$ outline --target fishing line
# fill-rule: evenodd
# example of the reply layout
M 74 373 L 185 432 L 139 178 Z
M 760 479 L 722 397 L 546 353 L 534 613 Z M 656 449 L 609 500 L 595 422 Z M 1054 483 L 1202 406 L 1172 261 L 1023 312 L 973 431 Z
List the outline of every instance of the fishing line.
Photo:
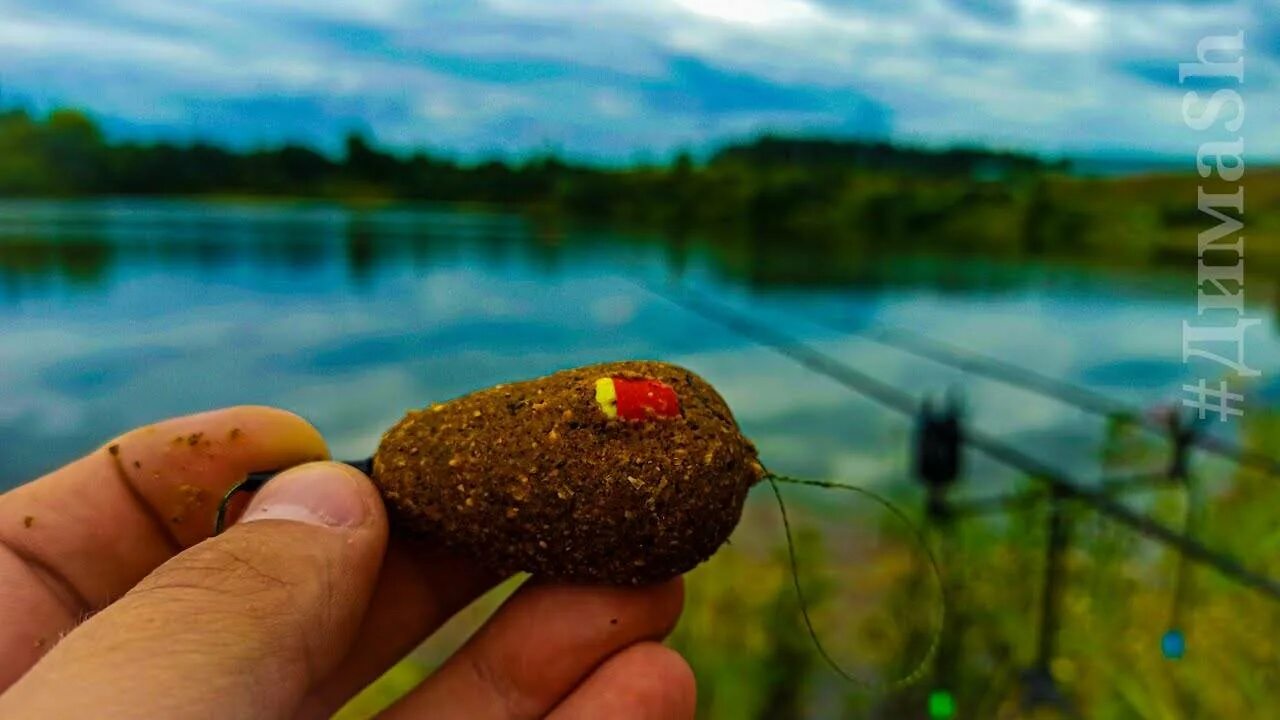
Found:
M 766 471 L 765 479 L 769 482 L 777 502 L 783 524 L 792 581 L 805 628 L 813 645 L 826 664 L 842 678 L 869 691 L 886 692 L 910 685 L 922 678 L 940 645 L 946 618 L 946 600 L 941 567 L 923 532 L 899 507 L 887 499 L 868 489 L 854 485 L 829 481 L 801 479 Z M 887 510 L 910 530 L 916 543 L 922 550 L 939 590 L 940 598 L 934 618 L 935 629 L 928 647 L 921 658 L 905 676 L 882 682 L 868 681 L 844 669 L 823 645 L 813 622 L 808 601 L 802 588 L 792 526 L 780 488 L 779 483 L 849 491 L 863 496 Z M 220 534 L 225 528 L 231 502 L 237 494 L 259 490 L 276 472 L 251 473 L 243 480 L 229 488 L 219 504 L 215 522 L 214 535 Z M 371 460 L 352 461 L 348 463 L 363 470 L 371 470 Z
M 801 479 L 782 475 L 766 470 L 765 478 L 773 490 L 780 512 L 785 534 L 792 579 L 804 624 L 814 647 L 830 668 L 847 681 L 873 692 L 887 692 L 910 685 L 922 678 L 940 645 L 946 618 L 946 600 L 941 567 L 921 530 L 894 503 L 866 488 L 837 482 Z M 887 510 L 910 530 L 918 546 L 922 549 L 938 587 L 940 597 L 934 619 L 935 629 L 928 647 L 921 658 L 907 674 L 892 680 L 880 682 L 869 681 L 846 670 L 835 660 L 822 643 L 814 626 L 809 607 L 799 579 L 799 565 L 790 521 L 778 483 L 851 491 L 871 500 Z

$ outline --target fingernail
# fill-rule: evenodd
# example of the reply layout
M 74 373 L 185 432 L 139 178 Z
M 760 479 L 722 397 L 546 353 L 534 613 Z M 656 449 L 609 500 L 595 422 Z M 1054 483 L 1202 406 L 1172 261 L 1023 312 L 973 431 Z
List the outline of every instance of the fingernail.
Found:
M 316 462 L 290 469 L 271 479 L 254 497 L 239 522 L 244 523 L 263 520 L 288 520 L 329 527 L 354 527 L 364 523 L 368 510 L 358 471 L 340 463 Z

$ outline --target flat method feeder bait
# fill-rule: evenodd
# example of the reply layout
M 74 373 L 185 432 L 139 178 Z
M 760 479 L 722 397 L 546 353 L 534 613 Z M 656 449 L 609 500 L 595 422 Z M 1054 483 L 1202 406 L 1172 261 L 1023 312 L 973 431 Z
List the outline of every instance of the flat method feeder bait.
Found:
M 742 434 L 725 401 L 707 382 L 684 368 L 660 362 L 632 361 L 586 366 L 523 382 L 500 385 L 409 413 L 385 433 L 372 460 L 352 463 L 369 473 L 386 501 L 394 532 L 430 539 L 502 573 L 525 571 L 547 579 L 618 585 L 637 585 L 661 581 L 686 572 L 713 555 L 738 524 L 747 492 L 759 481 L 769 479 L 786 518 L 776 481 L 863 491 L 855 487 L 782 478 L 767 472 L 759 461 L 755 445 Z M 273 474 L 260 472 L 230 490 L 219 508 L 216 529 L 222 530 L 229 501 L 239 491 L 256 489 Z M 813 630 L 801 592 L 801 606 L 809 632 L 822 655 L 843 677 L 856 682 L 827 655 Z M 900 512 L 874 495 L 868 495 L 904 519 Z
M 653 583 L 685 572 L 711 556 L 737 525 L 748 490 L 764 476 L 754 445 L 741 434 L 726 404 L 711 386 L 688 370 L 657 362 L 621 362 L 570 370 L 526 382 L 498 386 L 409 414 L 385 434 L 373 460 L 373 474 L 398 524 L 414 534 L 430 537 L 502 572 L 525 571 L 553 579 L 625 585 Z

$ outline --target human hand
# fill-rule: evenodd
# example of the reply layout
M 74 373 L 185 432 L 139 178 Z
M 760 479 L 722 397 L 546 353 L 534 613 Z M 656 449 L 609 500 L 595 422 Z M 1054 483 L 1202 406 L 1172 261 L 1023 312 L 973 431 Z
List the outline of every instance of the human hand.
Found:
M 368 478 L 345 465 L 313 461 L 275 477 L 251 501 L 236 525 L 210 539 L 214 509 L 226 490 L 247 473 L 329 457 L 324 442 L 310 425 L 287 412 L 266 408 L 241 407 L 169 420 L 130 432 L 102 449 L 0 497 L 0 718 L 266 718 L 327 717 L 498 579 L 455 555 L 389 539 L 383 503 Z M 672 629 L 682 605 L 682 585 L 679 580 L 644 588 L 573 587 L 527 583 L 443 666 L 381 717 L 390 718 L 692 718 L 695 692 L 691 672 L 679 655 L 655 642 Z

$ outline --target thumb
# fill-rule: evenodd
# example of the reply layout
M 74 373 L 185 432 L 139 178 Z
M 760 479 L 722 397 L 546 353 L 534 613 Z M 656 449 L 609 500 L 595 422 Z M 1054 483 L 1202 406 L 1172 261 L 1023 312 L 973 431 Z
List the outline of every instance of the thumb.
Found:
M 256 495 L 236 526 L 175 556 L 111 606 L 72 632 L 0 699 L 1 717 L 163 717 L 167 718 L 290 717 L 311 688 L 326 677 L 350 646 L 371 596 L 386 545 L 387 521 L 378 493 L 367 477 L 350 467 L 334 463 L 310 463 L 279 474 Z

